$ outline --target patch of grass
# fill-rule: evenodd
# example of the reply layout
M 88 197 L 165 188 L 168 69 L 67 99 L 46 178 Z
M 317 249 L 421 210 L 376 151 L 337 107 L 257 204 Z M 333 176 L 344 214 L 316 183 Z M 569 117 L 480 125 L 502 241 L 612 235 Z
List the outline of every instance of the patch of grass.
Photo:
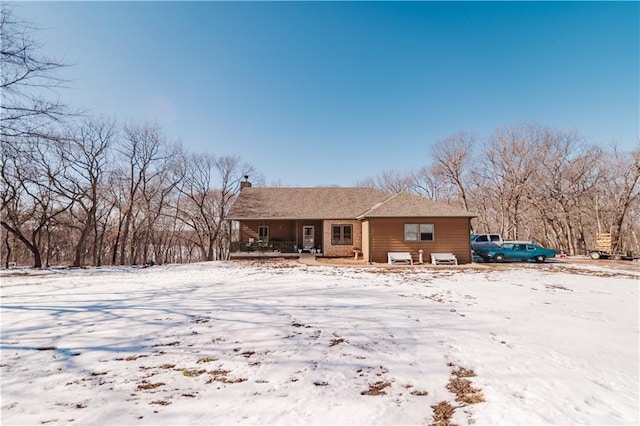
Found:
M 451 419 L 455 411 L 455 407 L 452 406 L 448 401 L 442 401 L 437 404 L 432 406 L 431 407 L 433 411 L 432 420 L 433 420 L 430 426 L 455 426 L 451 423 Z
M 121 360 L 128 361 L 133 361 L 143 357 L 148 357 L 148 355 L 132 355 L 134 356 L 129 356 L 125 358 L 116 358 L 117 361 L 123 361 Z
M 199 358 L 197 361 L 198 364 L 211 362 L 216 361 L 216 359 L 208 357 L 201 357 L 203 358 Z
M 341 338 L 335 338 L 337 339 L 332 339 L 330 342 L 330 346 L 332 347 L 343 343 L 347 343 L 347 341 L 345 339 Z
M 370 396 L 378 396 L 387 395 L 385 394 L 387 393 L 382 390 L 392 385 L 391 384 L 390 382 L 383 381 L 379 381 L 377 382 L 369 385 L 369 389 L 366 391 L 361 392 L 361 395 Z
M 204 369 L 199 370 L 193 369 L 184 369 L 183 371 L 182 369 L 182 374 L 187 377 L 196 377 L 201 375 L 205 373 L 207 371 Z
M 57 350 L 58 348 L 55 346 L 45 346 L 43 347 L 37 347 L 36 350 L 41 351 Z
M 241 383 L 248 380 L 246 378 L 230 379 L 226 376 L 231 372 L 228 370 L 217 369 L 209 372 L 213 376 L 205 383 L 210 384 L 216 382 L 222 383 L 229 384 Z
M 428 396 L 428 392 L 427 391 L 423 391 L 415 390 L 409 393 L 412 395 L 415 396 Z
M 246 378 L 242 378 L 230 379 L 224 376 L 215 376 L 206 383 L 209 383 L 218 382 L 226 384 L 234 384 L 241 383 L 247 381 L 247 379 Z
M 448 390 L 456 395 L 456 401 L 466 404 L 475 404 L 485 401 L 480 389 L 473 387 L 470 380 L 464 378 L 452 377 L 447 386 Z
M 171 346 L 177 346 L 181 343 L 179 341 L 175 341 L 173 342 L 166 343 L 162 344 L 158 344 L 152 346 L 154 347 L 158 347 Z
M 157 388 L 166 385 L 163 382 L 151 383 L 144 381 L 138 385 L 137 390 L 148 390 Z
M 171 402 L 162 400 L 156 400 L 158 401 L 154 401 L 150 402 L 150 405 L 160 405 L 165 406 L 171 404 Z
M 167 363 L 159 366 L 160 369 L 173 369 L 175 366 L 175 364 L 171 364 Z
M 466 369 L 463 367 L 459 367 L 458 369 L 453 371 L 452 375 L 459 378 L 470 377 L 476 377 L 476 373 L 472 370 Z
M 456 401 L 466 405 L 479 403 L 485 401 L 484 397 L 481 390 L 473 386 L 471 381 L 467 378 L 476 377 L 476 374 L 473 370 L 462 367 L 458 367 L 453 363 L 450 362 L 446 365 L 453 368 L 449 382 L 446 387 L 451 392 L 456 395 Z

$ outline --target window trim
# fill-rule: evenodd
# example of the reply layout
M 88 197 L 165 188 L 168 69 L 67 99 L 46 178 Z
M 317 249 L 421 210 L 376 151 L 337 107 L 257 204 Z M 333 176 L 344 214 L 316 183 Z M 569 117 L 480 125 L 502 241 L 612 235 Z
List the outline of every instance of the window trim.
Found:
M 331 224 L 331 245 L 353 245 L 353 224 Z M 334 237 L 334 229 L 339 227 L 340 231 L 340 238 L 336 240 Z M 345 239 L 345 234 L 344 230 L 348 227 L 350 230 L 350 239 L 348 240 Z
M 435 224 L 431 223 L 405 223 L 403 227 L 403 237 L 405 243 L 431 243 L 435 242 Z M 423 240 L 422 237 L 421 227 L 426 225 L 431 226 L 431 239 L 427 239 Z M 415 231 L 410 231 L 411 234 L 415 234 L 415 239 L 408 239 L 407 236 L 408 232 L 406 228 L 410 226 L 415 227 Z

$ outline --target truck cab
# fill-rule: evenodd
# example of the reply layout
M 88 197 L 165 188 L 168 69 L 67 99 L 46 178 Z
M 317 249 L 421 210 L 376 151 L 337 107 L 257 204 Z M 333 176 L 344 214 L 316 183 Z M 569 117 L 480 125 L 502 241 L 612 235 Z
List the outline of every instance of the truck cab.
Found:
M 496 234 L 489 233 L 485 234 L 475 234 L 471 236 L 471 246 L 474 251 L 480 248 L 485 248 L 496 247 L 501 246 L 504 242 L 501 234 Z

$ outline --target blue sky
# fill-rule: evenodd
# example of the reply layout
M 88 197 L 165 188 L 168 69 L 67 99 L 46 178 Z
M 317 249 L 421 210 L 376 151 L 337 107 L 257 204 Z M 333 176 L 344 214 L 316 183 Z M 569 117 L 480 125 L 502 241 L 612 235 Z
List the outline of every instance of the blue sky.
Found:
M 265 176 L 265 182 L 291 186 L 350 185 L 386 170 L 407 171 L 428 164 L 431 144 L 463 130 L 484 138 L 500 127 L 530 122 L 580 131 L 589 142 L 604 145 L 616 140 L 626 150 L 638 145 L 639 126 L 640 2 L 115 2 L 9 2 L 15 14 L 43 29 L 37 33 L 46 54 L 74 65 L 62 73 L 71 83 L 59 96 L 70 105 L 126 121 L 159 123 L 169 137 L 180 140 L 190 151 L 240 156 Z

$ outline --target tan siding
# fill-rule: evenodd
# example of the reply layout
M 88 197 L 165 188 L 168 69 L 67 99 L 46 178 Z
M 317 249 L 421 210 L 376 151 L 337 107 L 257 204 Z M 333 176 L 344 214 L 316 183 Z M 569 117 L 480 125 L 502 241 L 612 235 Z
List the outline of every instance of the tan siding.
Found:
M 361 249 L 362 232 L 359 220 L 341 220 L 337 219 L 335 220 L 324 220 L 323 225 L 324 230 L 323 237 L 323 255 L 329 257 L 348 257 L 353 256 L 354 252 L 353 251 L 355 247 Z M 331 233 L 332 232 L 331 228 L 333 224 L 339 224 L 352 225 L 353 234 L 352 237 L 353 244 L 347 245 L 331 245 L 332 238 Z
M 410 252 L 414 261 L 418 261 L 419 252 L 422 248 L 425 263 L 430 263 L 430 254 L 436 252 L 455 253 L 459 263 L 471 263 L 471 256 L 469 218 L 423 218 L 370 218 L 371 240 L 371 261 L 376 262 L 387 262 L 387 252 Z M 414 243 L 408 243 L 404 241 L 404 226 L 408 223 L 434 223 L 434 242 Z

